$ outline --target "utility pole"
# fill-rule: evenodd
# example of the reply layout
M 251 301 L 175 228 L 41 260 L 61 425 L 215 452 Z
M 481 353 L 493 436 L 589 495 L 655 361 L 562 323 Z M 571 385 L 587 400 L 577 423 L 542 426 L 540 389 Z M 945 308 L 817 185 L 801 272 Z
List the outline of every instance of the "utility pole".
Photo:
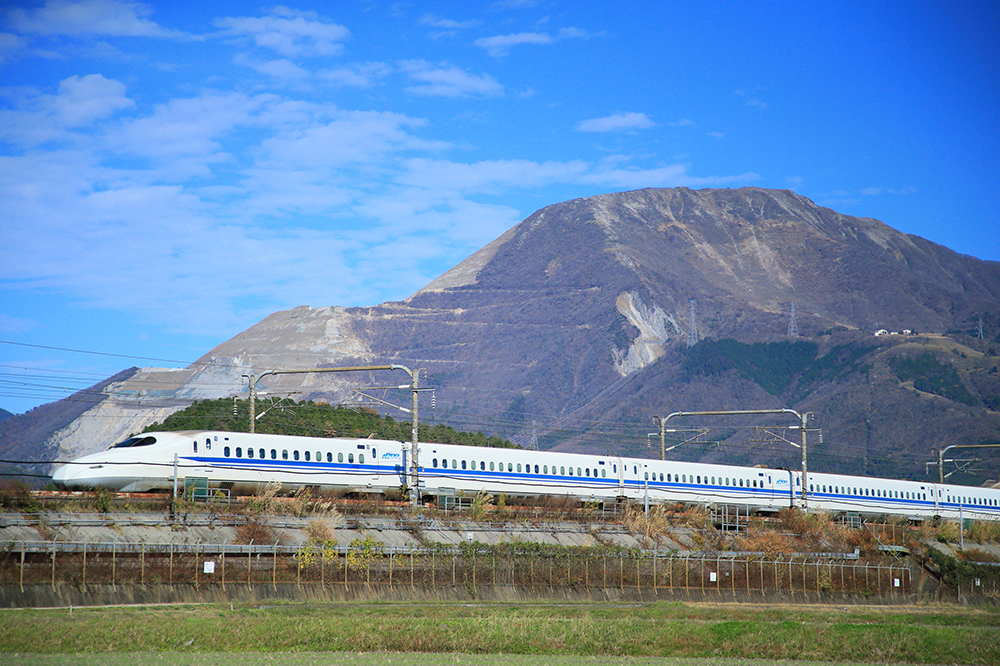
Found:
M 801 433 L 801 443 L 797 444 L 787 439 L 781 438 L 793 446 L 801 449 L 801 467 L 802 471 L 801 490 L 801 505 L 804 510 L 808 510 L 807 449 L 807 425 L 810 412 L 800 413 L 792 409 L 784 408 L 783 409 L 753 410 L 704 411 L 698 412 L 676 412 L 664 417 L 655 417 L 660 426 L 661 444 L 660 460 L 665 459 L 665 442 L 666 422 L 675 417 L 692 416 L 762 415 L 767 414 L 787 414 L 795 416 L 800 422 L 799 428 Z M 791 494 L 794 498 L 794 488 L 790 488 Z
M 410 375 L 411 383 L 399 388 L 409 388 L 412 393 L 412 418 L 409 485 L 411 503 L 418 506 L 420 502 L 419 468 L 418 453 L 418 410 L 419 370 L 413 371 L 405 366 L 393 364 L 393 365 L 300 369 L 270 370 L 259 374 L 249 373 L 242 376 L 247 378 L 250 386 L 250 417 L 249 432 L 254 434 L 256 414 L 255 404 L 256 396 L 256 386 L 259 380 L 268 375 L 294 374 L 391 370 L 401 370 Z
M 698 341 L 696 321 L 696 313 L 695 311 L 696 299 L 689 299 L 689 329 L 687 339 L 687 347 L 693 347 Z

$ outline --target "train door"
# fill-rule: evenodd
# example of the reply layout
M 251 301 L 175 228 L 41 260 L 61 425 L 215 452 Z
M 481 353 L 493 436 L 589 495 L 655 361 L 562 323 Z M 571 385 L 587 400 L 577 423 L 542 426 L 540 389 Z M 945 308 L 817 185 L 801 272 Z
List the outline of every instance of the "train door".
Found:
M 617 478 L 618 486 L 617 497 L 626 497 L 625 486 L 625 472 L 626 470 L 624 462 L 620 459 L 612 459 L 612 469 Z
M 762 477 L 765 487 L 766 500 L 769 507 L 775 507 L 775 495 L 774 472 L 768 471 L 763 473 L 763 477 Z

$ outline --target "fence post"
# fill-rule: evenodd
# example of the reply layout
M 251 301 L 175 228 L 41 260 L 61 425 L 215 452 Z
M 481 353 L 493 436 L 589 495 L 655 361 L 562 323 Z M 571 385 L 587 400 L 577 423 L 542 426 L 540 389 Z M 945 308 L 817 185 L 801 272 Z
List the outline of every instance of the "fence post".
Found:
M 86 571 L 87 549 L 87 540 L 84 543 L 83 555 L 82 578 L 82 585 L 86 586 Z
M 22 539 L 21 557 L 20 562 L 20 589 L 22 593 L 24 592 L 23 583 L 24 574 L 25 558 L 25 544 Z
M 112 573 L 112 582 L 113 590 L 116 591 L 116 551 L 117 539 L 113 543 Z
M 247 570 L 247 584 L 248 590 L 252 589 L 251 582 L 252 556 L 252 548 L 253 538 L 248 545 Z
M 55 591 L 55 581 L 56 559 L 56 544 L 54 540 L 52 543 L 52 559 L 51 578 L 51 582 L 52 590 Z
M 195 572 L 195 576 L 196 590 L 200 590 L 199 566 L 199 548 L 200 542 L 196 542 L 195 555 L 195 564 L 194 568 Z
M 273 552 L 272 581 L 272 585 L 274 590 L 276 591 L 276 579 L 277 557 L 277 549 L 278 541 L 277 538 L 273 546 Z

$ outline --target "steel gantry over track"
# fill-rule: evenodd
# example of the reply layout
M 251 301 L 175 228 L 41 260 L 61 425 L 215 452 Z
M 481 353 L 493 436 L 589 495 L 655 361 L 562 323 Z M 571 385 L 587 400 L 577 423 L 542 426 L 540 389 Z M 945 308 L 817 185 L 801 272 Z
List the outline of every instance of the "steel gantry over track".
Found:
M 275 369 L 258 374 L 252 373 L 241 375 L 248 379 L 250 388 L 250 415 L 249 432 L 254 434 L 256 417 L 255 410 L 256 390 L 257 384 L 262 378 L 268 375 L 344 372 L 375 371 L 384 370 L 401 370 L 410 375 L 410 384 L 397 387 L 404 389 L 410 389 L 412 397 L 411 411 L 412 417 L 409 486 L 411 504 L 420 504 L 420 491 L 418 455 L 418 407 L 419 377 L 420 369 L 412 370 L 405 366 L 394 364 L 392 365 L 360 366 L 325 368 L 297 369 Z
M 667 430 L 666 425 L 669 420 L 676 417 L 697 416 L 763 415 L 770 414 L 785 414 L 795 416 L 799 421 L 799 425 L 790 427 L 794 429 L 799 429 L 801 433 L 801 443 L 798 444 L 782 437 L 778 438 L 801 450 L 801 461 L 802 473 L 800 505 L 804 510 L 808 510 L 807 453 L 807 427 L 808 419 L 811 413 L 807 412 L 801 413 L 788 408 L 781 409 L 743 410 L 674 412 L 664 417 L 654 417 L 654 422 L 659 425 L 660 433 L 660 460 L 665 459 L 665 432 L 674 432 L 674 430 Z M 790 490 L 794 493 L 794 487 Z

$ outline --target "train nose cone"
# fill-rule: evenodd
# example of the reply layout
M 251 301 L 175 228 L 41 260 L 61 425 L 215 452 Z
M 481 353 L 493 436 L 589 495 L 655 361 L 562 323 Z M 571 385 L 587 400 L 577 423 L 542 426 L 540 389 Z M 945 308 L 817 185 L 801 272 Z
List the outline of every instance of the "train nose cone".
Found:
M 55 485 L 60 488 L 65 488 L 70 475 L 70 465 L 61 465 L 52 475 L 52 480 Z

